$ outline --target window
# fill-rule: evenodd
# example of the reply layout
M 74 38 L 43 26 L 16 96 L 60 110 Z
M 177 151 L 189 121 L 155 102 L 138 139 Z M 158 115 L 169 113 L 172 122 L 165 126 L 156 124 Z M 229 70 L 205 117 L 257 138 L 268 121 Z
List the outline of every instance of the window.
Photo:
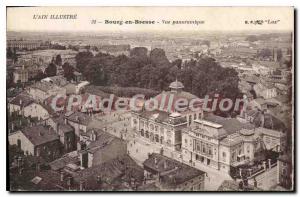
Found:
M 196 118 L 196 114 L 194 114 L 194 121 Z
M 154 141 L 154 135 L 151 131 L 150 133 L 150 140 L 153 141 Z
M 160 143 L 162 144 L 164 139 L 162 135 L 160 138 Z
M 136 124 L 137 124 L 137 120 L 135 119 L 133 119 L 133 123 Z
M 204 145 L 202 148 L 202 152 L 205 153 L 206 153 L 206 147 Z
M 150 128 L 151 131 L 152 129 L 153 131 L 154 127 L 151 123 Z
M 161 127 L 160 130 L 161 135 L 165 134 L 164 133 L 164 129 L 165 128 Z
M 158 131 L 158 126 L 155 126 L 155 131 Z
M 212 147 L 210 145 L 208 148 L 208 154 L 210 155 L 214 154 L 212 152 Z
M 167 141 L 167 144 L 171 145 L 169 144 L 171 144 L 171 140 L 169 138 Z
M 21 140 L 19 138 L 17 141 L 17 145 L 20 150 L 21 148 Z
M 222 154 L 223 157 L 226 157 L 226 153 L 224 151 Z
M 202 155 L 200 159 L 203 164 L 204 161 L 204 157 Z
M 144 136 L 144 131 L 145 130 L 141 129 L 141 136 Z

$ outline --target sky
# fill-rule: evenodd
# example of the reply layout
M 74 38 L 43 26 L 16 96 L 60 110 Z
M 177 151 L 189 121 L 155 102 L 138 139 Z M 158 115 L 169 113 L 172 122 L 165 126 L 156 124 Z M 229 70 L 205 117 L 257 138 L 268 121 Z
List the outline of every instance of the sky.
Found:
M 7 7 L 7 31 L 49 31 L 56 32 L 71 31 L 75 32 L 88 31 L 132 31 L 136 32 L 143 31 L 224 31 L 254 31 L 258 30 L 277 31 L 293 31 L 294 25 L 294 7 Z M 34 15 L 60 15 L 77 14 L 77 19 L 34 19 Z M 154 20 L 155 24 L 142 25 L 134 24 L 124 24 L 124 22 L 132 20 L 144 20 L 148 21 Z M 245 21 L 250 21 L 253 20 L 264 20 L 279 21 L 275 24 L 268 24 L 265 22 L 261 25 L 249 24 L 245 24 Z M 193 24 L 181 24 L 172 25 L 173 21 L 196 21 L 204 21 L 204 24 L 195 25 Z M 114 21 L 123 21 L 123 25 L 115 24 L 105 24 L 105 20 Z M 162 20 L 170 21 L 170 24 L 164 24 Z M 96 24 L 91 23 L 92 20 L 96 20 Z

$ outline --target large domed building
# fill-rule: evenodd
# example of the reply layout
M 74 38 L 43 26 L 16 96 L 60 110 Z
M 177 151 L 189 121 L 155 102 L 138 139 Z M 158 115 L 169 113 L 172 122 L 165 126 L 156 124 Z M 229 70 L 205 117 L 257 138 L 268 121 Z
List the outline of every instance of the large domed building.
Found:
M 181 130 L 189 126 L 194 122 L 192 121 L 202 117 L 203 112 L 201 108 L 202 106 L 202 101 L 196 96 L 188 92 L 184 92 L 184 85 L 177 79 L 169 85 L 170 90 L 161 92 L 161 93 L 153 98 L 158 104 L 156 110 L 147 111 L 144 106 L 143 109 L 138 111 L 132 111 L 132 121 L 131 123 L 138 136 L 152 143 L 156 143 L 164 147 L 174 150 L 181 150 L 181 135 L 182 137 Z M 175 106 L 179 103 L 185 103 L 185 109 L 178 110 Z M 190 105 L 192 105 L 195 110 L 191 110 Z
M 153 147 L 163 149 L 163 154 L 167 156 L 189 164 L 194 167 L 200 169 L 204 166 L 229 173 L 231 168 L 235 168 L 240 165 L 259 160 L 257 156 L 261 154 L 261 150 L 271 150 L 277 152 L 284 150 L 286 135 L 278 131 L 267 129 L 261 127 L 255 128 L 255 126 L 249 123 L 243 123 L 234 118 L 225 118 L 215 115 L 211 112 L 203 112 L 202 108 L 202 101 L 194 95 L 184 91 L 184 85 L 177 80 L 169 85 L 170 90 L 162 92 L 153 98 L 158 104 L 158 108 L 150 111 L 145 109 L 145 107 L 138 111 L 132 111 L 131 127 L 135 130 L 137 137 L 136 139 L 151 146 L 151 148 L 143 150 L 143 154 L 151 153 Z M 195 111 L 188 109 L 179 112 L 175 107 L 175 103 L 183 99 L 186 100 L 195 107 L 200 107 Z M 274 165 L 270 159 L 260 161 L 264 167 Z

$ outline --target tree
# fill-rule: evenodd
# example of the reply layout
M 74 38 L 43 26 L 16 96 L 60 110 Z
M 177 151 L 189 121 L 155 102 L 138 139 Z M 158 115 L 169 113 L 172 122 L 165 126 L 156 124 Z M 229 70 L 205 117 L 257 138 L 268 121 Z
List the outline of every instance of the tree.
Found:
M 203 40 L 201 43 L 201 45 L 207 45 L 209 48 L 210 44 L 210 41 L 208 40 Z
M 94 64 L 90 65 L 88 65 L 83 74 L 85 74 L 84 75 L 88 81 L 92 81 L 94 85 L 106 85 L 107 83 L 107 76 L 102 66 Z
M 152 63 L 157 66 L 164 65 L 169 65 L 170 63 L 165 54 L 165 51 L 162 49 L 156 48 L 150 51 L 150 58 L 149 56 L 151 63 Z
M 47 77 L 46 74 L 41 71 L 40 71 L 36 74 L 37 75 L 33 77 L 34 82 L 35 81 L 39 81 L 44 78 Z
M 231 98 L 233 101 L 241 96 L 238 86 L 239 79 L 238 74 L 234 69 L 221 67 L 213 58 L 205 57 L 201 57 L 196 60 L 185 61 L 181 68 L 182 60 L 178 59 L 171 63 L 170 63 L 165 54 L 164 50 L 160 49 L 155 49 L 151 50 L 149 55 L 147 55 L 146 48 L 138 47 L 131 50 L 130 57 L 123 55 L 115 56 L 101 52 L 94 56 L 88 52 L 80 52 L 76 57 L 77 68 L 83 69 L 83 74 L 85 78 L 95 85 L 105 85 L 123 87 L 137 87 L 151 89 L 159 91 L 168 90 L 169 84 L 177 78 L 179 80 L 185 85 L 185 91 L 190 92 L 198 97 L 202 98 L 206 95 L 213 95 L 217 93 L 223 98 Z M 224 116 L 229 116 L 231 112 L 222 114 Z
M 147 60 L 147 52 L 148 52 L 147 48 L 143 47 L 136 47 L 132 49 L 131 49 L 130 53 L 130 57 L 134 57 L 143 58 L 141 59 L 146 58 Z
M 245 40 L 248 41 L 253 42 L 258 41 L 258 37 L 255 35 L 249 35 L 248 38 L 247 36 Z
M 74 67 L 73 67 L 67 62 L 65 62 L 62 66 L 62 67 L 64 71 L 64 77 L 69 81 L 73 79 L 74 79 L 74 71 L 75 71 Z
M 279 61 L 281 61 L 283 56 L 282 51 L 281 49 L 277 49 L 277 61 L 281 62 Z
M 272 51 L 270 49 L 267 48 L 263 49 L 260 51 L 259 50 L 258 57 L 263 57 L 263 58 L 267 57 L 271 57 L 272 55 Z
M 55 64 L 61 66 L 62 64 L 62 59 L 60 54 L 58 54 L 55 59 Z
M 173 65 L 174 65 L 179 69 L 183 68 L 182 67 L 182 60 L 181 59 L 177 59 L 173 61 L 172 64 Z
M 85 51 L 83 52 L 79 52 L 75 57 L 76 62 L 76 66 L 80 72 L 84 72 L 85 68 L 88 64 L 90 60 L 94 57 L 92 53 L 89 51 Z
M 57 68 L 55 64 L 54 63 L 50 63 L 46 69 L 45 68 L 45 73 L 47 77 L 56 76 L 57 70 Z
M 7 51 L 7 58 L 13 58 L 13 52 L 10 46 L 9 48 L 8 46 Z

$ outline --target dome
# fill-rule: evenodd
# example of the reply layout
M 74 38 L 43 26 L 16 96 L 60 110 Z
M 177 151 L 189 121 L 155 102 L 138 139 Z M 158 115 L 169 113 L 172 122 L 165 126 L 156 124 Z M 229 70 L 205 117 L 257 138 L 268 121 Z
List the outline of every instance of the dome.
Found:
M 172 82 L 169 86 L 169 88 L 174 89 L 183 89 L 184 87 L 184 86 L 179 80 L 178 82 L 176 78 L 176 81 Z

